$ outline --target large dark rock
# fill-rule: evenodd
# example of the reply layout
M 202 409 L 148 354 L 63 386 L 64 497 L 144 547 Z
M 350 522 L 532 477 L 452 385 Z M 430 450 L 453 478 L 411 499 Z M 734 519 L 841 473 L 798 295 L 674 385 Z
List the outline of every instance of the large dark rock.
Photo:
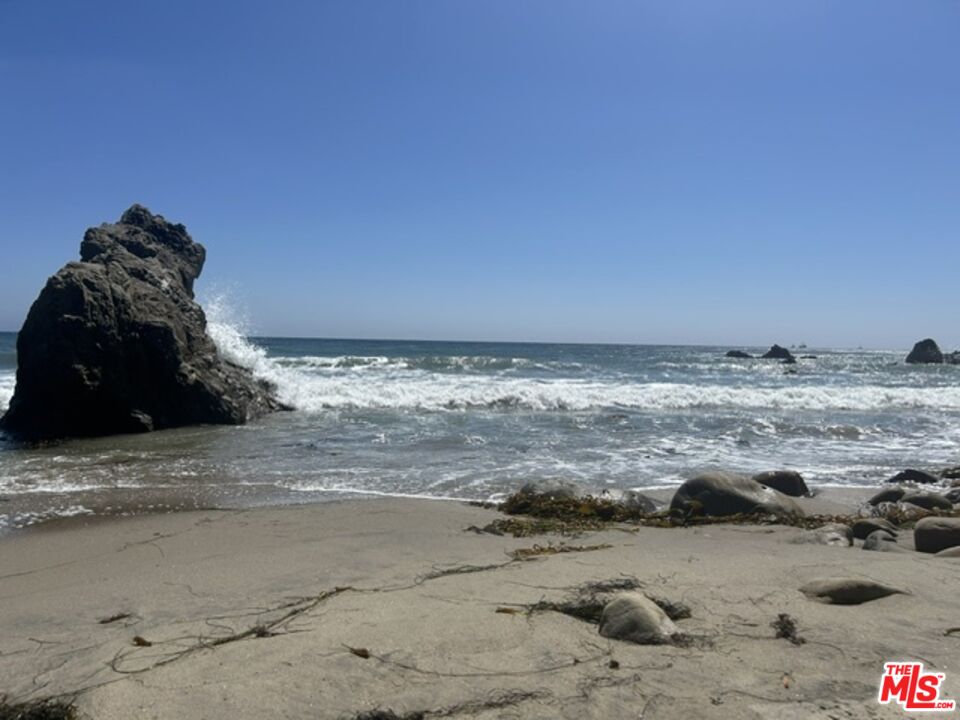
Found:
M 80 262 L 70 262 L 50 279 L 32 306 L 17 340 L 18 371 L 15 393 L 0 425 L 7 433 L 35 439 L 136 432 L 194 424 L 238 424 L 281 407 L 268 386 L 254 379 L 250 372 L 221 358 L 207 332 L 204 312 L 194 299 L 193 285 L 206 260 L 203 246 L 193 241 L 183 225 L 171 223 L 135 204 L 115 223 L 88 229 L 80 247 Z
M 748 477 L 722 472 L 713 472 L 700 475 L 684 482 L 673 496 L 670 506 L 671 510 L 694 515 L 725 516 L 747 513 L 763 513 L 802 516 L 803 512 L 792 499 L 773 489 L 765 486 Z
M 797 497 L 808 496 L 811 494 L 802 477 L 799 472 L 790 470 L 776 470 L 759 473 L 753 476 L 753 480 L 763 485 L 774 489 L 786 495 Z
M 905 488 L 897 486 L 899 487 L 892 487 L 881 491 L 873 496 L 867 501 L 870 505 L 875 506 L 887 502 L 894 503 L 899 501 L 906 493 Z
M 887 520 L 883 518 L 862 518 L 855 521 L 852 526 L 852 534 L 855 539 L 865 539 L 870 535 L 878 531 L 882 531 L 894 537 L 898 534 L 897 528 Z
M 937 553 L 948 548 L 960 546 L 960 518 L 948 517 L 926 517 L 917 522 L 914 531 L 915 546 L 917 551 L 929 553 Z
M 933 339 L 927 338 L 916 343 L 904 362 L 911 364 L 942 364 L 944 361 L 944 356 L 937 344 Z
M 942 510 L 949 511 L 953 509 L 953 504 L 949 499 L 938 493 L 914 492 L 908 492 L 899 500 L 904 503 L 909 503 L 928 510 Z
M 730 350 L 725 353 L 725 357 L 729 358 L 744 359 L 749 359 L 753 357 L 753 356 L 746 352 L 738 350 Z
M 795 360 L 794 356 L 787 348 L 774 344 L 768 351 L 761 356 L 762 358 L 767 359 Z
M 931 484 L 939 482 L 939 478 L 931 473 L 922 470 L 914 469 L 905 469 L 888 479 L 886 482 L 891 483 L 908 483 Z

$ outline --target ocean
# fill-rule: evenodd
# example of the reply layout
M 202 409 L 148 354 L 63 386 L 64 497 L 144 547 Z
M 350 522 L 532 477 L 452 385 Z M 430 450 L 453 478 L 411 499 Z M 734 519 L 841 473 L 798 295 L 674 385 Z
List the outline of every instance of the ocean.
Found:
M 876 485 L 903 467 L 937 468 L 960 464 L 960 366 L 906 366 L 903 351 L 858 351 L 816 348 L 795 351 L 817 356 L 787 367 L 775 361 L 727 359 L 728 347 L 599 345 L 250 338 L 211 312 L 210 330 L 222 353 L 275 383 L 283 400 L 296 408 L 240 427 L 201 427 L 25 447 L 0 438 L 0 529 L 15 528 L 58 516 L 301 503 L 353 496 L 380 495 L 482 500 L 501 498 L 531 478 L 568 478 L 595 490 L 673 486 L 699 470 L 719 468 L 750 473 L 772 468 L 797 468 L 811 485 Z M 15 334 L 0 334 L 0 410 L 8 404 L 15 383 Z

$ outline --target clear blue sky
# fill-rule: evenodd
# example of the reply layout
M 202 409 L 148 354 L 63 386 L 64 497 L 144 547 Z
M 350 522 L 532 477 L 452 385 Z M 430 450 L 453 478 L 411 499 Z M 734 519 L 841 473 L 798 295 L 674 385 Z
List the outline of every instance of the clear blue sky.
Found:
M 960 345 L 960 2 L 947 0 L 565 1 L 260 1 L 0 0 L 0 329 L 17 329 L 45 278 L 76 254 L 85 227 L 116 218 L 134 200 L 185 225 L 209 250 L 200 292 L 230 287 L 260 334 L 350 337 L 767 344 L 771 342 L 902 347 L 930 334 L 951 348 Z

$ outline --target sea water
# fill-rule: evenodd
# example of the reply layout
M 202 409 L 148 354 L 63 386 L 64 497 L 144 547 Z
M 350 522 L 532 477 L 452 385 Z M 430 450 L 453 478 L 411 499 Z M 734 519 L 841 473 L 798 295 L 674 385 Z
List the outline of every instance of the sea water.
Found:
M 195 427 L 153 433 L 25 446 L 0 438 L 0 530 L 62 515 L 136 512 L 194 507 L 243 507 L 375 495 L 487 500 L 500 498 L 531 478 L 566 478 L 595 490 L 671 486 L 700 470 L 718 468 L 749 473 L 774 468 L 798 469 L 811 485 L 876 485 L 902 467 L 938 468 L 960 463 L 960 366 L 907 366 L 904 350 L 872 351 L 819 348 L 795 351 L 817 356 L 788 367 L 772 360 L 725 358 L 726 347 L 487 343 L 268 338 L 249 338 L 222 318 L 216 305 L 208 309 L 211 333 L 223 354 L 276 384 L 280 397 L 294 408 L 239 427 Z M 5 408 L 15 388 L 15 335 L 0 334 L 0 409 Z

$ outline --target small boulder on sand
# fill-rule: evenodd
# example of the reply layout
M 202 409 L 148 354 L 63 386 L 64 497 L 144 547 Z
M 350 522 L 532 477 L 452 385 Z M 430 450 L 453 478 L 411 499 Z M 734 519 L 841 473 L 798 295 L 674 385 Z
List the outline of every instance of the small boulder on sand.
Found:
M 872 506 L 876 506 L 882 503 L 894 503 L 899 501 L 906 492 L 904 488 L 900 487 L 892 487 L 883 490 L 870 498 L 867 502 Z
M 914 531 L 914 539 L 916 550 L 920 552 L 931 553 L 937 553 L 948 548 L 960 546 L 960 518 L 942 517 L 926 517 L 917 522 Z
M 657 503 L 650 497 L 636 490 L 625 490 L 617 501 L 625 507 L 632 510 L 637 510 L 644 513 L 653 513 L 657 511 Z
M 942 495 L 935 493 L 908 492 L 901 498 L 901 502 L 911 504 L 929 510 L 936 510 L 936 509 L 949 511 L 953 509 L 953 503 Z
M 650 645 L 670 644 L 680 634 L 679 629 L 661 608 L 654 602 L 638 591 L 617 594 L 603 609 L 599 625 L 599 632 L 603 637 Z
M 814 529 L 802 531 L 795 541 L 800 544 L 815 544 L 844 547 L 850 547 L 853 543 L 853 538 L 850 527 L 841 523 L 830 523 Z
M 939 478 L 931 473 L 925 471 L 914 469 L 905 469 L 887 480 L 888 483 L 898 483 L 909 482 L 923 484 L 939 483 Z
M 779 515 L 803 516 L 803 511 L 791 498 L 748 477 L 724 472 L 712 472 L 699 475 L 683 483 L 674 495 L 669 509 L 694 515 L 725 516 L 747 513 L 765 513 Z
M 812 580 L 800 588 L 801 592 L 809 598 L 826 603 L 848 605 L 858 604 L 896 594 L 903 594 L 903 591 L 885 585 L 874 581 L 857 578 L 842 578 L 833 577 Z
M 803 478 L 799 472 L 791 470 L 776 470 L 759 473 L 753 476 L 753 480 L 763 485 L 774 489 L 788 496 L 797 497 L 809 496 L 811 494 Z
M 879 530 L 883 531 L 895 537 L 897 534 L 897 528 L 889 521 L 883 518 L 863 518 L 854 522 L 852 529 L 853 537 L 857 539 L 865 539 L 871 534 Z
M 527 495 L 555 499 L 570 499 L 579 497 L 584 494 L 581 488 L 574 482 L 567 480 L 555 478 L 549 479 L 530 480 L 522 486 L 519 492 Z
M 905 551 L 905 549 L 899 546 L 895 536 L 884 530 L 876 530 L 866 537 L 862 549 L 871 551 L 894 552 Z

